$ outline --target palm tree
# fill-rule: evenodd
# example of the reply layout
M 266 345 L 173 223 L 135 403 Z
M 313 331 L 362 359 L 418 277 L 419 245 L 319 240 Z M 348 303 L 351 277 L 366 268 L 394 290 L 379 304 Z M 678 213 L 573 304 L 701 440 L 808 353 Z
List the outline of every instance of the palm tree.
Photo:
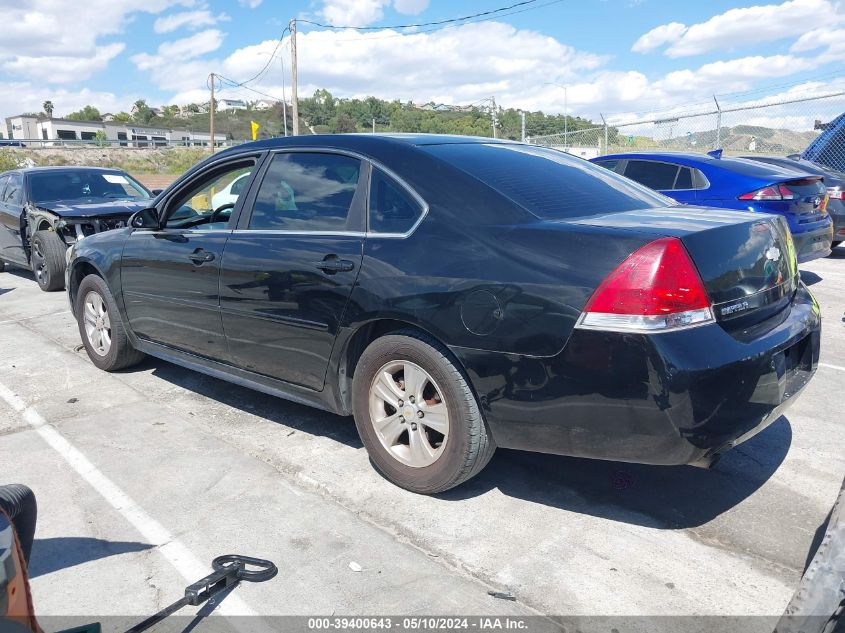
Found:
M 51 100 L 47 100 L 43 103 L 42 107 L 48 118 L 52 118 L 54 108 L 53 104 Z

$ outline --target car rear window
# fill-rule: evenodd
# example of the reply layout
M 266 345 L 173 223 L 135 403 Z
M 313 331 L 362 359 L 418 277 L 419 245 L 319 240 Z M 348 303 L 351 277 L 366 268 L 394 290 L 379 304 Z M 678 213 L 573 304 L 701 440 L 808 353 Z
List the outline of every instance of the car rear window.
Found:
M 558 219 L 673 205 L 674 201 L 603 168 L 560 151 L 545 148 L 506 144 L 466 143 L 427 146 L 421 149 L 471 175 L 533 214 L 544 219 Z

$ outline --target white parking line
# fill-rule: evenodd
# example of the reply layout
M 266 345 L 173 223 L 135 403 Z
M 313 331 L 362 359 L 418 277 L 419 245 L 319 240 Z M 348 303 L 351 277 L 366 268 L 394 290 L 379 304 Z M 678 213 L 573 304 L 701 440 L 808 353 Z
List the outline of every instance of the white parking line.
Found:
M 162 525 L 148 514 L 89 460 L 33 408 L 6 386 L 0 383 L 0 397 L 24 419 L 42 438 L 52 448 L 149 542 L 153 545 L 188 582 L 195 582 L 211 572 L 208 564 L 204 564 L 179 541 Z M 257 615 L 255 611 L 236 595 L 228 595 L 215 610 L 225 616 Z M 237 629 L 239 623 L 235 620 L 231 622 Z
M 845 367 L 835 365 L 826 363 L 821 363 L 820 361 L 819 366 L 845 372 Z

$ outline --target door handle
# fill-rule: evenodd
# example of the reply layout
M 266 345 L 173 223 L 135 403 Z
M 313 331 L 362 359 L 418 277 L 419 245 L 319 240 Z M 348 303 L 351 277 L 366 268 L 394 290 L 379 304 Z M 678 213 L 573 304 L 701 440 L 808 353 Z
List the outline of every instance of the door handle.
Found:
M 328 256 L 327 258 L 314 264 L 316 267 L 328 274 L 333 274 L 339 272 L 348 272 L 354 270 L 354 263 L 349 260 L 340 259 L 335 256 Z
M 191 261 L 200 266 L 203 263 L 213 261 L 215 257 L 214 253 L 209 252 L 202 249 L 198 249 L 191 254 L 187 256 Z

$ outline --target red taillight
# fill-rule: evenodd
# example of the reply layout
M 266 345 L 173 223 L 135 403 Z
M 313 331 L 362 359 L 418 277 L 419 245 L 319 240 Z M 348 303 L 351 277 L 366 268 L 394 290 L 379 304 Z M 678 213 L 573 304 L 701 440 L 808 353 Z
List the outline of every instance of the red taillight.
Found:
M 739 200 L 779 200 L 783 199 L 780 191 L 774 186 L 768 186 L 757 190 L 743 194 L 738 197 Z
M 795 198 L 795 194 L 788 187 L 784 185 L 778 185 L 778 189 L 781 195 L 782 199 L 786 200 L 790 200 Z
M 685 248 L 678 238 L 661 238 L 642 247 L 627 258 L 603 281 L 590 298 L 578 323 L 579 327 L 605 330 L 655 332 L 713 321 L 711 303 L 699 274 Z

